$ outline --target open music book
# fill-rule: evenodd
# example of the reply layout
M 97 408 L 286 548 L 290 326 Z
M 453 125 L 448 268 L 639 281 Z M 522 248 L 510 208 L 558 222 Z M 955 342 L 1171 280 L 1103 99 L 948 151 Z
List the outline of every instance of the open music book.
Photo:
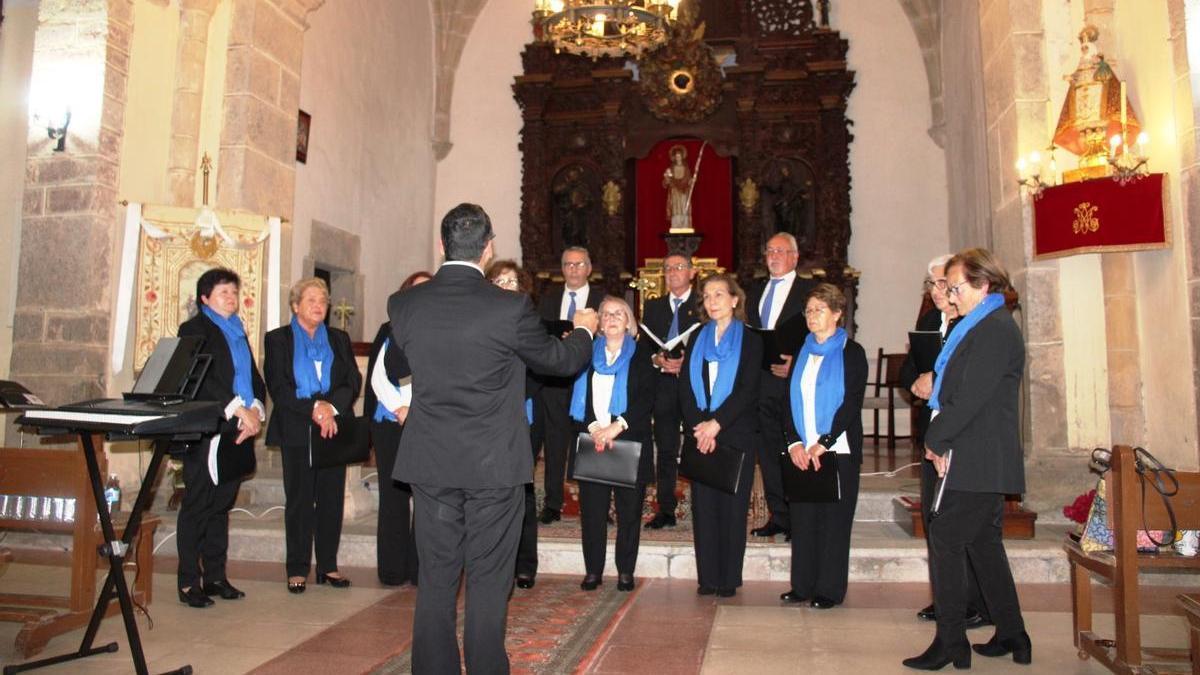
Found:
M 687 329 L 671 340 L 665 341 L 656 335 L 643 323 L 639 323 L 641 330 L 663 351 L 668 353 L 671 358 L 679 358 L 682 352 L 682 347 L 687 345 L 691 335 L 701 324 L 697 323 Z

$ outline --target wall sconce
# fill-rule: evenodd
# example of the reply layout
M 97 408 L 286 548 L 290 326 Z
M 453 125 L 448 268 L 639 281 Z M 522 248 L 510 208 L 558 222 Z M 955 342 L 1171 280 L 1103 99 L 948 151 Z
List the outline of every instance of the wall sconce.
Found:
M 47 118 L 47 125 L 46 129 L 48 137 L 52 140 L 57 140 L 57 143 L 53 150 L 56 152 L 63 152 L 65 149 L 65 143 L 66 135 L 71 119 L 71 112 L 68 107 L 57 120 Z
M 1041 152 L 1035 151 L 1024 157 L 1020 157 L 1016 164 L 1018 175 L 1018 185 L 1035 199 L 1039 198 L 1045 188 L 1054 186 L 1058 183 L 1056 159 L 1054 155 L 1054 146 L 1052 145 L 1047 149 L 1045 157 Z M 1043 180 L 1043 176 L 1047 176 L 1047 180 Z
M 1121 186 L 1142 178 L 1149 174 L 1147 163 L 1146 147 L 1149 142 L 1149 135 L 1143 131 L 1137 135 L 1135 142 L 1132 146 L 1125 142 L 1125 134 L 1118 134 L 1111 137 L 1109 147 L 1108 162 L 1113 170 L 1113 177 Z

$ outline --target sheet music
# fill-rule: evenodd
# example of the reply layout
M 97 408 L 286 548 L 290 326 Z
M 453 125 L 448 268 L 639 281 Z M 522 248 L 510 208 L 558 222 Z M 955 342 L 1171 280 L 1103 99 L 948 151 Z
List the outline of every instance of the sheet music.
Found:
M 675 338 L 664 343 L 664 341 L 657 336 L 643 323 L 639 323 L 639 326 L 648 337 L 664 351 L 670 351 L 680 344 L 685 344 L 691 333 L 701 326 L 699 323 L 694 324 Z
M 944 475 L 937 480 L 935 487 L 935 497 L 930 511 L 932 515 L 937 515 L 940 511 L 942 501 L 948 480 L 952 461 L 953 449 L 949 449 L 945 455 L 946 467 Z

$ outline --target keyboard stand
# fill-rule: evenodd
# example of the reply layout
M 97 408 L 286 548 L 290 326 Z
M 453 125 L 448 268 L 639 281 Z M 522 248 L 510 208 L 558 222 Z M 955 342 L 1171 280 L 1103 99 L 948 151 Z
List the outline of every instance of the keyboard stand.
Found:
M 98 647 L 94 646 L 96 635 L 110 603 L 115 597 L 119 602 L 135 670 L 138 675 L 149 675 L 137 625 L 131 594 L 123 573 L 124 560 L 138 531 L 144 513 L 148 507 L 153 492 L 152 479 L 157 476 L 170 442 L 169 438 L 158 438 L 153 441 L 153 453 L 131 511 L 122 538 L 117 539 L 107 504 L 96 455 L 99 450 L 94 445 L 91 431 L 80 430 L 79 432 L 105 543 L 99 547 L 99 554 L 108 560 L 109 571 L 81 643 L 77 651 L 34 661 L 4 667 L 3 674 L 8 675 L 84 658 L 98 654 L 118 652 L 119 647 L 116 641 Z M 192 669 L 189 664 L 167 672 L 163 675 L 191 675 Z

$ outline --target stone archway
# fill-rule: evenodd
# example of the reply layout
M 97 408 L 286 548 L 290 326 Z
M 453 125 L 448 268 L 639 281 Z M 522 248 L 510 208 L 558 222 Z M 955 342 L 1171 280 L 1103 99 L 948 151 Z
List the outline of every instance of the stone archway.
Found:
M 937 145 L 944 148 L 945 136 L 944 130 L 945 116 L 943 101 L 943 81 L 941 47 L 941 31 L 942 27 L 941 0 L 898 0 L 908 18 L 918 42 L 927 76 L 931 111 L 931 124 L 928 133 Z

